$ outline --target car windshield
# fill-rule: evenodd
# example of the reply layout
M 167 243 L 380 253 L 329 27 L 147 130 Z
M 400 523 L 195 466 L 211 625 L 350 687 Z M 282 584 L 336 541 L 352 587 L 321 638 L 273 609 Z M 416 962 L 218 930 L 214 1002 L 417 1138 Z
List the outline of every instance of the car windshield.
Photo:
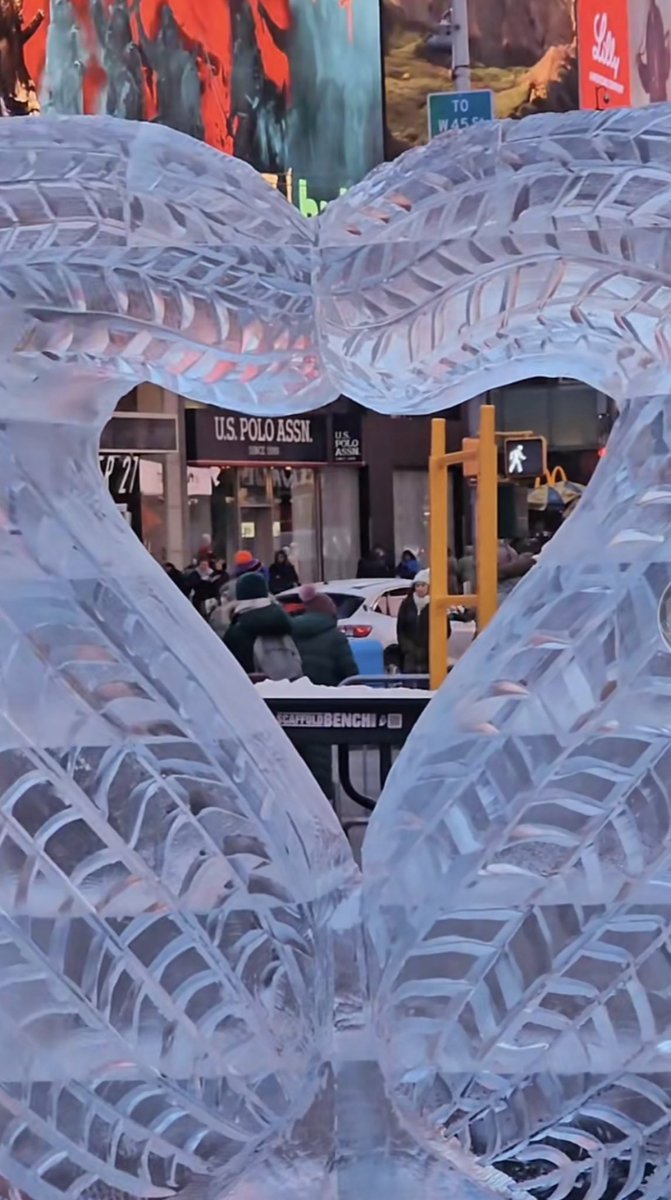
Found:
M 363 604 L 363 597 L 353 595 L 345 593 L 339 593 L 324 589 L 335 605 L 338 619 L 345 620 L 353 616 Z M 283 606 L 289 611 L 298 611 L 303 607 L 298 592 L 282 594 L 279 598 Z

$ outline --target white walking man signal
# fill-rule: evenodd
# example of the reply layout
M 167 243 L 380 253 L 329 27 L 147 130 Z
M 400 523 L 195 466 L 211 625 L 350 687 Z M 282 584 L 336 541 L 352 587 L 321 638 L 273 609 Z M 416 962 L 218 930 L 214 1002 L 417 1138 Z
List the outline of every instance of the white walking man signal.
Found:
M 508 457 L 508 475 L 519 474 L 524 475 L 524 465 L 527 456 L 524 451 L 523 443 L 519 443 L 509 450 Z

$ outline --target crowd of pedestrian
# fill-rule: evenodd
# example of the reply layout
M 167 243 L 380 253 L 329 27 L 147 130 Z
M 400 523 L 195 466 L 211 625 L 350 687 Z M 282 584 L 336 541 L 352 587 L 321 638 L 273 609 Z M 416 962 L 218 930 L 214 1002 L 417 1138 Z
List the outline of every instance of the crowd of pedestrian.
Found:
M 385 579 L 390 578 L 413 579 L 421 565 L 415 551 L 408 549 L 404 549 L 398 564 L 394 565 L 394 559 L 380 546 L 374 546 L 369 554 L 360 559 L 357 568 L 357 579 Z
M 347 639 L 338 628 L 335 607 L 328 596 L 309 585 L 301 590 L 299 577 L 287 549 L 278 550 L 268 568 L 248 550 L 242 549 L 235 554 L 230 573 L 224 560 L 213 555 L 210 543 L 205 543 L 192 566 L 182 573 L 171 563 L 165 563 L 165 571 L 222 639 L 249 675 L 260 674 L 274 679 L 307 677 L 316 683 L 336 684 L 358 670 Z M 400 670 L 405 674 L 427 674 L 429 667 L 430 574 L 415 551 L 406 547 L 397 562 L 379 544 L 358 562 L 358 579 L 402 579 L 412 584 L 398 611 L 397 630 Z M 530 553 L 519 553 L 503 540 L 498 549 L 499 588 L 503 596 L 530 568 L 534 560 Z M 475 592 L 475 555 L 469 544 L 458 561 L 451 553 L 448 558 L 448 587 L 450 596 Z M 299 590 L 300 615 L 292 619 L 275 597 L 294 588 Z M 470 615 L 466 609 L 456 615 L 466 618 Z
M 172 562 L 164 564 L 168 575 L 209 623 L 248 675 L 290 681 L 305 677 L 317 685 L 336 686 L 359 671 L 348 638 L 339 628 L 336 608 L 329 595 L 310 584 L 302 586 L 287 549 L 277 551 L 268 568 L 247 549 L 236 552 L 230 571 L 225 560 L 215 557 L 207 544 L 186 571 L 179 571 Z M 431 576 L 412 549 L 404 549 L 396 566 L 383 547 L 376 546 L 359 562 L 357 574 L 360 579 L 401 579 L 411 584 L 398 610 L 397 629 L 400 669 L 405 675 L 428 674 L 429 666 Z M 475 591 L 475 559 L 472 546 L 467 546 L 460 560 L 448 556 L 448 585 L 451 596 Z M 508 544 L 499 544 L 499 586 L 504 587 L 526 573 L 533 560 L 531 554 L 517 554 Z M 331 747 L 324 743 L 304 751 L 302 755 L 326 794 L 332 797 Z M 291 616 L 276 597 L 296 588 L 299 613 Z

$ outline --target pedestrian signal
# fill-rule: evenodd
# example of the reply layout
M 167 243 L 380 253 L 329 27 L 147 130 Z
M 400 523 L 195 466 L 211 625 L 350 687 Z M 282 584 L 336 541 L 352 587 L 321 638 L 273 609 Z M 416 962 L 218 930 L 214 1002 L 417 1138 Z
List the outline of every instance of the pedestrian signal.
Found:
M 547 449 L 545 437 L 540 436 L 504 438 L 504 470 L 506 478 L 513 480 L 533 479 L 544 474 L 546 467 Z

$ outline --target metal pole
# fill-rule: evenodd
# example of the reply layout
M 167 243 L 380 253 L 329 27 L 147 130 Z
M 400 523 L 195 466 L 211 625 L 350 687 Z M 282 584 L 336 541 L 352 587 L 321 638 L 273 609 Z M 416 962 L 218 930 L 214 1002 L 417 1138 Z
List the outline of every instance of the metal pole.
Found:
M 429 547 L 430 567 L 429 641 L 430 687 L 435 690 L 440 687 L 447 673 L 448 645 L 446 599 L 448 592 L 448 500 L 447 469 L 442 459 L 446 452 L 446 423 L 444 419 L 434 418 L 431 423 L 431 454 L 429 466 L 430 513 L 430 543 Z
M 452 0 L 452 55 L 453 77 L 456 89 L 460 92 L 471 90 L 470 59 L 468 12 L 468 0 Z
M 496 412 L 494 405 L 482 405 L 480 412 L 480 439 L 479 443 L 480 463 L 477 514 L 477 561 L 478 631 L 482 631 L 495 615 L 498 601 L 498 484 L 496 430 L 495 420 Z

